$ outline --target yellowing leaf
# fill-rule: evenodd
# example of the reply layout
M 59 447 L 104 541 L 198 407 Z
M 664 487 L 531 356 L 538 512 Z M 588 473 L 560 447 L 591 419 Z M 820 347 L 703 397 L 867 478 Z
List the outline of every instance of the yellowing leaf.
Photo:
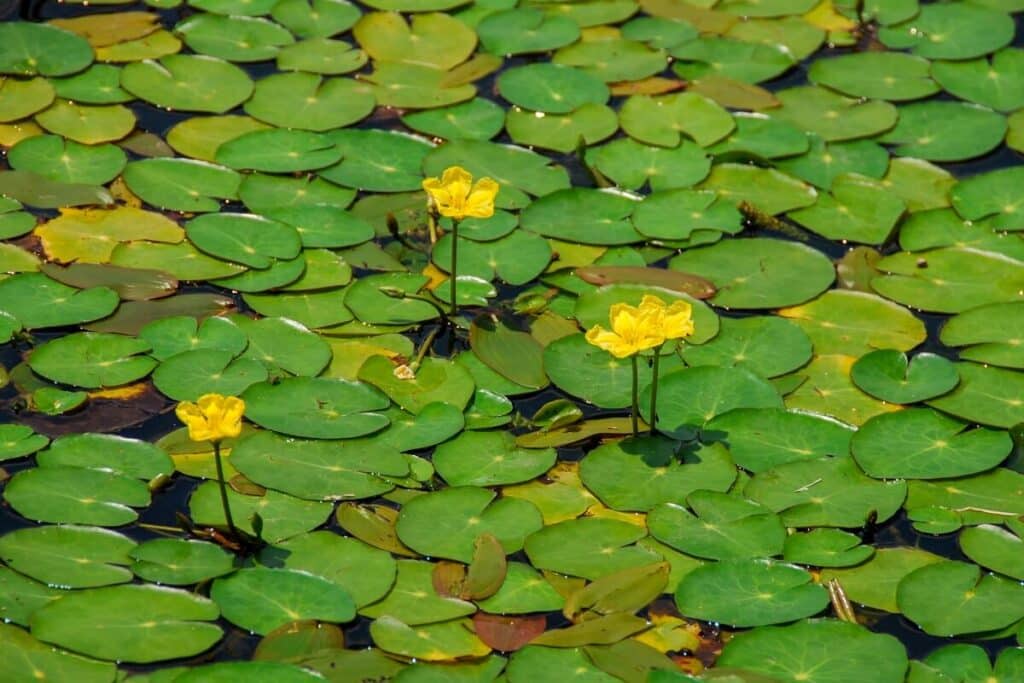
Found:
M 117 400 L 128 400 L 139 396 L 146 392 L 147 388 L 146 384 L 140 382 L 123 386 L 89 392 L 89 397 L 93 399 L 99 398 Z
M 447 273 L 443 272 L 432 263 L 428 263 L 426 267 L 422 270 L 421 274 L 425 275 L 430 278 L 425 287 L 431 291 L 448 279 Z
M 138 240 L 154 242 L 179 243 L 184 239 L 184 232 L 175 222 L 160 214 L 131 207 L 121 206 L 113 209 L 61 209 L 61 216 L 37 227 L 34 232 L 42 240 L 43 246 L 49 258 L 61 262 L 107 263 L 117 243 Z
M 650 619 L 655 624 L 652 628 L 632 638 L 663 653 L 685 650 L 696 651 L 700 646 L 700 625 L 696 623 L 690 623 L 673 616 L 653 614 Z
M 23 139 L 44 134 L 42 128 L 32 121 L 26 120 L 4 124 L 0 124 L 0 146 L 7 147 L 12 147 Z
M 827 31 L 850 31 L 858 27 L 856 22 L 836 12 L 832 0 L 824 0 L 802 17 L 807 23 Z
M 138 12 L 119 12 L 87 15 L 71 18 L 53 19 L 50 24 L 77 34 L 85 39 L 94 47 L 103 47 L 126 41 L 136 40 L 148 35 L 160 28 L 159 17 L 156 13 Z

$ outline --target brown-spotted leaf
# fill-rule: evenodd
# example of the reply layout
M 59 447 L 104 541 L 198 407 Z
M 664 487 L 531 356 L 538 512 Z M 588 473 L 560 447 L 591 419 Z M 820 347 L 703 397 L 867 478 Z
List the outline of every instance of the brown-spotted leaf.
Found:
M 464 597 L 464 583 L 466 579 L 466 566 L 460 563 L 447 561 L 440 561 L 434 565 L 431 577 L 434 589 L 440 596 L 457 598 Z
M 507 574 L 507 561 L 505 552 L 500 542 L 493 534 L 485 533 L 478 536 L 474 543 L 474 553 L 462 586 L 461 598 L 475 600 L 483 599 L 495 594 L 504 582 Z
M 608 284 L 627 283 L 655 286 L 687 294 L 695 298 L 704 299 L 712 297 L 716 292 L 716 288 L 709 280 L 695 275 L 658 268 L 631 266 L 586 266 L 576 269 L 576 275 L 586 282 L 600 286 Z

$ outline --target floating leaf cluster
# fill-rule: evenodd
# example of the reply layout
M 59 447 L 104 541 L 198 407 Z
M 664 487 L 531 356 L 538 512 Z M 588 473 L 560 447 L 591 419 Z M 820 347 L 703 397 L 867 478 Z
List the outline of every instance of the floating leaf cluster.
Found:
M 0 20 L 0 514 L 0 678 L 6 681 L 493 681 L 955 682 L 1024 680 L 1024 49 L 1017 34 L 1021 0 L 582 0 L 149 0 L 28 3 L 30 16 Z M 586 343 L 585 331 L 651 296 L 692 315 L 692 334 L 631 360 Z M 422 182 L 457 166 L 499 185 L 493 217 L 432 216 Z M 245 425 L 216 444 L 190 440 L 173 409 L 210 393 L 244 399 Z M 635 435 L 627 409 L 635 403 L 643 433 Z

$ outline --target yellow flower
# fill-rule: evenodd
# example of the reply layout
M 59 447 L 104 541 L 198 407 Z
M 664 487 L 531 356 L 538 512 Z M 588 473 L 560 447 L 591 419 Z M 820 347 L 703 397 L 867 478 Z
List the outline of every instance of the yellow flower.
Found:
M 692 318 L 692 306 L 687 302 L 679 299 L 666 307 L 665 303 L 658 297 L 646 295 L 641 307 L 646 303 L 659 308 L 660 321 L 659 325 L 666 340 L 680 339 L 694 333 L 694 324 Z
M 643 350 L 658 347 L 666 340 L 661 327 L 664 303 L 660 309 L 652 300 L 656 297 L 645 297 L 638 308 L 621 302 L 611 306 L 610 314 L 611 331 L 605 330 L 601 325 L 596 325 L 585 334 L 588 342 L 609 352 L 617 358 L 629 357 Z
M 494 200 L 500 187 L 493 179 L 484 177 L 472 185 L 472 175 L 460 166 L 446 168 L 440 180 L 436 178 L 426 178 L 421 185 L 427 193 L 431 207 L 441 215 L 458 220 L 468 217 L 485 218 L 492 216 L 494 212 Z
M 226 437 L 235 437 L 239 435 L 245 406 L 244 400 L 234 397 L 227 397 L 215 393 L 202 395 L 196 403 L 183 401 L 176 407 L 176 416 L 188 427 L 190 439 L 194 441 L 219 441 Z

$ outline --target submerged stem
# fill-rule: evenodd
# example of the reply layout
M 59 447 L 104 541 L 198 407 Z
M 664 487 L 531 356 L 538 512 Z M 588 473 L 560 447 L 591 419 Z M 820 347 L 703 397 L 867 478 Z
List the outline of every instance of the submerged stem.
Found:
M 631 424 L 633 436 L 637 437 L 639 433 L 638 423 L 639 403 L 639 377 L 637 356 L 635 354 L 631 356 L 632 370 L 632 395 L 631 418 Z
M 241 538 L 235 525 L 231 513 L 227 495 L 227 486 L 224 475 L 219 441 L 214 441 L 213 443 L 218 482 L 219 481 L 220 495 L 227 525 L 231 533 L 236 539 Z

